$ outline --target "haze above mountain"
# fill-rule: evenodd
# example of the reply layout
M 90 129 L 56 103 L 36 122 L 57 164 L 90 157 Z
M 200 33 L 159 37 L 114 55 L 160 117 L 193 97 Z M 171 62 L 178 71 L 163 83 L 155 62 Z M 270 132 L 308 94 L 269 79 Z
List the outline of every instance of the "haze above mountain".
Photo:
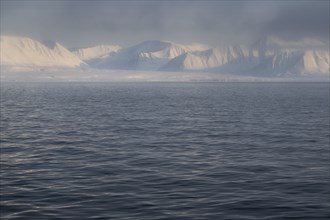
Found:
M 82 48 L 68 49 L 56 42 L 40 42 L 26 37 L 8 36 L 1 36 L 1 69 L 8 72 L 13 71 L 39 70 L 48 71 L 60 68 L 80 69 L 96 69 L 111 70 L 109 69 L 141 71 L 206 72 L 256 76 L 317 75 L 322 75 L 329 74 L 329 44 L 313 39 L 305 39 L 293 42 L 285 41 L 272 37 L 263 38 L 256 40 L 250 45 L 230 45 L 220 48 L 212 48 L 209 46 L 201 44 L 184 45 L 166 41 L 157 41 L 159 40 L 146 41 L 130 47 L 122 48 L 116 45 L 97 45 L 92 47 Z

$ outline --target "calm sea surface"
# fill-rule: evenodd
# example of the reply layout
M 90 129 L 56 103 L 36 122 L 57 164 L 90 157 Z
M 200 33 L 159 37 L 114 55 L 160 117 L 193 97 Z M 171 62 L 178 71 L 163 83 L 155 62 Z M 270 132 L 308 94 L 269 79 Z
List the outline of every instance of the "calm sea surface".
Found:
M 329 166 L 330 162 L 329 143 L 329 84 L 325 83 L 1 83 L 1 154 L 0 185 L 1 219 L 123 219 L 127 220 L 170 219 L 229 219 L 263 220 L 280 219 L 329 219 Z

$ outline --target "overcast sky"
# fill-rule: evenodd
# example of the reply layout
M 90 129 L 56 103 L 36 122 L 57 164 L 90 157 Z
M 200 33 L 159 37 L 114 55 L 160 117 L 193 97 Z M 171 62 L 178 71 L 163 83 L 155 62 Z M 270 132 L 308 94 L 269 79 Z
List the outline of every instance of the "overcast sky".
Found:
M 270 35 L 292 40 L 298 40 L 302 38 L 315 38 L 327 42 L 329 38 L 329 1 L 247 1 L 155 1 L 83 1 L 75 0 L 68 1 L 58 0 L 54 1 L 6 0 L 1 0 L 1 35 L 16 35 L 27 36 L 38 40 L 47 39 L 55 40 L 69 47 L 89 46 L 96 44 L 118 44 L 122 46 L 129 46 L 142 41 L 152 39 L 167 40 L 182 43 L 198 42 L 213 45 L 217 45 L 233 43 L 246 43 L 265 35 Z

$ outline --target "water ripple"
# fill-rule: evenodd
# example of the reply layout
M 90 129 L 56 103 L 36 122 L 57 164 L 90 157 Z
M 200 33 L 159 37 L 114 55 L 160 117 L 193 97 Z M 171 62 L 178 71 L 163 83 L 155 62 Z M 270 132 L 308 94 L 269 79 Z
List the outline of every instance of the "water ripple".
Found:
M 282 84 L 270 83 L 119 83 L 115 84 L 89 83 L 52 83 L 40 84 L 4 83 L 1 89 L 1 153 L 0 186 L 1 192 L 0 209 L 1 219 L 198 219 L 329 219 L 329 85 L 321 83 L 288 83 Z

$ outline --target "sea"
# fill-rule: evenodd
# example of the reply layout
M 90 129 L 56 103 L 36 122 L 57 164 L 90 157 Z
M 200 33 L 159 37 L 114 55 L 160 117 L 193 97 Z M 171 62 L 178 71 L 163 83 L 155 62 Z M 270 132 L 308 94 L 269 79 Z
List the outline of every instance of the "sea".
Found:
M 58 219 L 185 220 L 205 219 L 218 220 L 273 220 L 284 219 L 315 220 L 330 219 L 330 160 L 329 83 L 287 82 L 176 82 L 116 82 L 97 82 L 93 83 L 65 82 L 32 83 L 24 82 L 1 82 L 0 213 L 2 220 L 21 219 Z

